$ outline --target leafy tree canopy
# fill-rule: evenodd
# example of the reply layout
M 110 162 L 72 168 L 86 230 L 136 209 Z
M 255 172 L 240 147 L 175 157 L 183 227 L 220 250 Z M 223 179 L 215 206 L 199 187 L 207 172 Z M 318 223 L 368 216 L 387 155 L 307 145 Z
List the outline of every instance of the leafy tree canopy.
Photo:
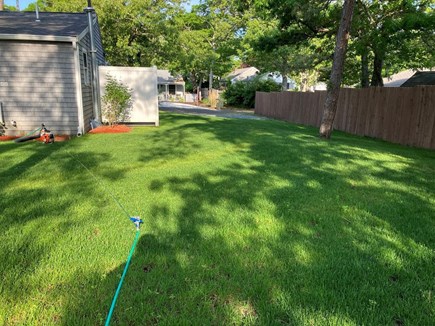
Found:
M 157 66 L 181 74 L 189 79 L 194 86 L 208 79 L 208 75 L 223 77 L 238 63 L 247 63 L 265 71 L 276 71 L 295 79 L 314 74 L 320 79 L 327 79 L 331 68 L 334 45 L 343 0 L 203 0 L 188 13 L 183 6 L 184 0 L 93 0 L 93 5 L 98 14 L 107 59 L 111 65 L 146 66 Z M 351 85 L 359 84 L 364 86 L 381 84 L 382 78 L 403 69 L 435 66 L 435 17 L 433 0 L 358 0 L 355 9 L 347 62 L 345 66 L 344 83 Z M 36 0 L 41 11 L 81 12 L 87 4 L 82 0 Z M 35 10 L 32 3 L 26 10 Z

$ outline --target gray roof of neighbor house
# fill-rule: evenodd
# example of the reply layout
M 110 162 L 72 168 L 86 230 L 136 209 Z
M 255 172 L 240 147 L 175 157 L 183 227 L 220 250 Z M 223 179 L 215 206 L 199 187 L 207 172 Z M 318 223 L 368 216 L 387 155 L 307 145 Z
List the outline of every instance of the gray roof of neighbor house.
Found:
M 244 68 L 236 69 L 226 76 L 226 78 L 231 80 L 238 81 L 239 81 L 252 78 L 256 76 L 259 72 L 258 68 L 252 67 L 248 67 Z
M 399 87 L 415 73 L 415 70 L 411 69 L 401 71 L 397 73 L 387 77 L 383 78 L 384 87 Z
M 184 80 L 181 79 L 183 78 L 177 78 L 173 77 L 169 71 L 170 70 L 162 70 L 158 69 L 157 72 L 158 84 L 185 84 Z
M 427 71 L 421 72 L 423 71 L 419 71 L 414 74 L 414 75 L 401 85 L 401 87 L 413 87 L 423 85 L 435 85 L 435 71 Z
M 51 36 L 74 37 L 80 35 L 88 26 L 88 19 L 86 13 L 64 13 L 42 12 L 39 13 L 39 23 L 36 19 L 36 12 L 26 12 L 0 11 L 0 34 L 43 36 Z

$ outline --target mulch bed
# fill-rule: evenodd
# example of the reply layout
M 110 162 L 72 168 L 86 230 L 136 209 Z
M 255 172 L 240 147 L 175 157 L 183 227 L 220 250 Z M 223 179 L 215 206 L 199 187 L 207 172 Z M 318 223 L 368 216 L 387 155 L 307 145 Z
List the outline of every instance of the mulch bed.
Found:
M 129 127 L 125 125 L 119 124 L 120 125 L 115 125 L 111 126 L 105 125 L 100 126 L 88 132 L 91 133 L 95 134 L 98 133 L 127 133 L 131 131 L 132 129 Z
M 55 142 L 60 142 L 67 141 L 71 139 L 71 136 L 67 135 L 57 135 L 53 136 L 55 137 Z
M 0 141 L 10 141 L 15 139 L 19 137 L 15 136 L 6 136 L 2 135 L 4 136 L 0 136 Z
M 71 139 L 71 137 L 67 135 L 55 135 L 55 142 L 60 142 L 67 141 Z M 0 136 L 0 141 L 11 141 L 16 139 L 20 137 L 18 136 L 8 136 L 2 135 L 4 136 Z
M 111 126 L 105 125 L 100 126 L 88 132 L 93 134 L 104 133 L 126 133 L 131 132 L 132 128 L 125 125 L 119 124 L 120 125 L 115 125 Z M 67 135 L 56 135 L 55 138 L 55 142 L 59 142 L 66 141 L 71 139 L 71 137 Z M 10 141 L 20 137 L 16 136 L 8 136 L 2 135 L 4 136 L 0 136 L 0 141 Z

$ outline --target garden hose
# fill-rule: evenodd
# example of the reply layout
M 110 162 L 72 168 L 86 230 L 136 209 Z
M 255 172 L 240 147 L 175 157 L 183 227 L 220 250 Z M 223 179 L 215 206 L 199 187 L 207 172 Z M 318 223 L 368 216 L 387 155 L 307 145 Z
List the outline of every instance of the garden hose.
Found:
M 136 227 L 136 234 L 128 256 L 122 275 L 115 293 L 106 319 L 105 326 L 109 325 L 116 303 L 118 297 L 124 280 L 126 275 L 137 243 L 139 238 L 140 232 L 140 225 L 144 222 L 137 216 L 132 217 L 119 201 L 117 199 L 100 181 L 78 158 L 74 156 L 68 151 L 67 151 L 70 156 L 75 160 L 83 167 L 87 170 L 87 171 L 97 182 L 112 198 L 116 203 L 120 209 L 124 212 L 135 225 Z
M 144 222 L 138 217 L 133 217 L 129 219 L 131 220 L 135 223 L 136 227 L 136 235 L 130 250 L 129 256 L 128 257 L 120 280 L 114 296 L 112 302 L 109 312 L 106 319 L 105 326 L 109 326 L 111 318 L 114 310 L 119 293 L 122 287 L 123 282 L 128 270 L 132 256 L 139 238 L 140 230 L 139 225 Z

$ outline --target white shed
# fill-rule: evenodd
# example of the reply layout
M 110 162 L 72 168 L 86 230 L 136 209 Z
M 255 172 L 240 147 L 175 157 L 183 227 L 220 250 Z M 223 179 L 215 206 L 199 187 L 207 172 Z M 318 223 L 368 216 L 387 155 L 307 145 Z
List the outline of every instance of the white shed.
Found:
M 107 79 L 107 75 L 110 75 L 131 89 L 133 94 L 133 107 L 129 121 L 124 121 L 127 123 L 138 124 L 153 124 L 158 127 L 159 123 L 158 95 L 157 88 L 157 67 L 127 67 L 105 66 L 99 66 L 100 90 L 101 96 L 104 96 L 104 90 Z

